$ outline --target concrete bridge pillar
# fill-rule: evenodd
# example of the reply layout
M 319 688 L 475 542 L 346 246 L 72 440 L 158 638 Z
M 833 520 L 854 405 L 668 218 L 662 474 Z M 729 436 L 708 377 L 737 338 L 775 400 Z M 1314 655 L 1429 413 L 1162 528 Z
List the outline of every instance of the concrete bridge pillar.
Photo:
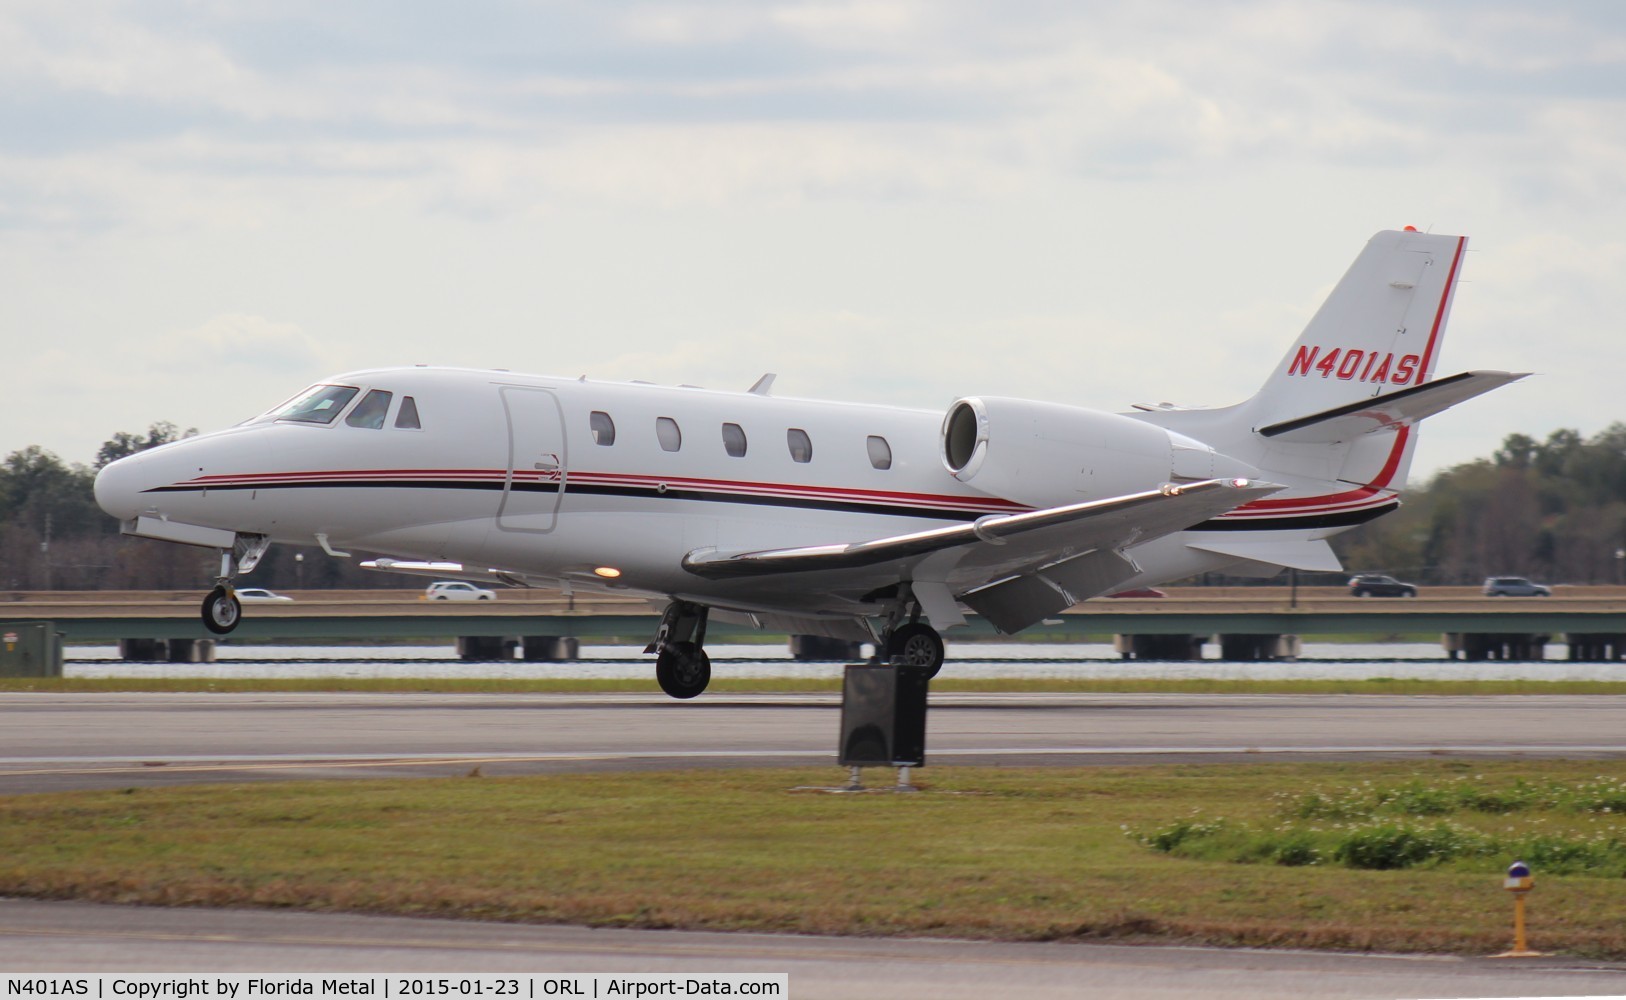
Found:
M 534 662 L 572 662 L 579 659 L 579 640 L 574 637 L 540 636 L 525 636 L 522 641 L 522 656 L 525 661 Z

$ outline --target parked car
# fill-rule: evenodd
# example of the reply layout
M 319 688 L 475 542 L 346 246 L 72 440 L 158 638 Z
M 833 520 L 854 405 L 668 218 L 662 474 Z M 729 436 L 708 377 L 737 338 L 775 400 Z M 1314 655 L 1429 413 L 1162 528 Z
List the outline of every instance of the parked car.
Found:
M 492 600 L 496 598 L 495 591 L 477 587 L 471 583 L 460 581 L 437 581 L 426 587 L 425 598 L 431 600 L 450 600 L 461 601 Z
M 1483 595 L 1490 597 L 1500 596 L 1521 597 L 1544 597 L 1551 596 L 1551 589 L 1544 585 L 1534 583 L 1524 577 L 1499 576 L 1486 578 L 1483 587 Z
M 1352 577 L 1349 581 L 1350 594 L 1355 597 L 1417 597 L 1418 591 L 1416 585 L 1399 581 L 1390 576 L 1382 574 L 1359 574 Z
M 278 594 L 262 588 L 238 588 L 234 592 L 241 603 L 291 602 L 294 598 L 284 595 Z

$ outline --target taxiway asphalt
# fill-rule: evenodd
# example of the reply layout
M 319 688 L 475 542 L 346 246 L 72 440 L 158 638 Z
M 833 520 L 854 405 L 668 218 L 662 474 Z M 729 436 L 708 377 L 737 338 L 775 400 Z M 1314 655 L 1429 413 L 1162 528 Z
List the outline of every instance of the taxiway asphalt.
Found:
M 0 699 L 0 793 L 270 779 L 453 775 L 479 766 L 486 775 L 605 769 L 827 764 L 835 767 L 840 701 L 836 695 L 712 695 L 680 703 L 658 695 L 274 694 L 128 694 L 9 694 Z M 940 694 L 932 696 L 927 738 L 927 764 L 1077 764 L 1301 757 L 1403 756 L 1416 754 L 1626 756 L 1626 696 L 1484 696 Z
M 1349 998 L 1619 995 L 1626 992 L 1626 965 L 1549 958 L 1511 961 L 1431 956 L 1369 955 L 1066 943 L 1008 943 L 581 928 L 330 914 L 126 907 L 91 904 L 0 900 L 0 970 L 11 972 L 322 973 L 658 973 L 682 977 L 731 972 L 787 973 L 794 1000 L 870 1000 L 874 997 L 946 1000 L 1053 1000 L 1085 996 L 1146 1000 L 1199 996 L 1226 998 Z

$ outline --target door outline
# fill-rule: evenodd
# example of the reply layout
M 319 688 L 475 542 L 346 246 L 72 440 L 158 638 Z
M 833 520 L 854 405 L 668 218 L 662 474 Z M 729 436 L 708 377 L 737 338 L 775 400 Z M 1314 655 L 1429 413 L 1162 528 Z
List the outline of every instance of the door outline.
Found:
M 499 386 L 503 402 L 508 438 L 507 468 L 496 522 L 501 531 L 543 534 L 554 530 L 568 479 L 568 462 L 562 405 L 553 391 L 537 387 Z

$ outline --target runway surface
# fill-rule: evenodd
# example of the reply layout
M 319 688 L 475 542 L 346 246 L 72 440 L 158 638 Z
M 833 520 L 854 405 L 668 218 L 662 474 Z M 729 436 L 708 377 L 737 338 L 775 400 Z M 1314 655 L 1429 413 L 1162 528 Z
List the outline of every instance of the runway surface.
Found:
M 12 694 L 0 699 L 0 793 L 250 780 L 464 774 L 477 765 L 485 775 L 660 767 L 835 764 L 840 702 L 836 695 L 712 695 L 680 703 L 658 695 L 229 694 L 115 694 Z M 1626 756 L 1626 696 L 1446 697 L 1442 696 L 941 694 L 932 696 L 928 725 L 927 763 L 1063 764 L 1426 754 Z
M 1620 995 L 1626 992 L 1626 967 L 1561 959 L 1497 960 L 1112 945 L 1038 944 L 593 929 L 324 914 L 144 908 L 0 900 L 0 970 L 15 972 L 408 972 L 656 973 L 683 976 L 732 972 L 786 972 L 794 1000 L 871 1000 L 875 997 L 907 998 L 1047 1000 L 1085 996 L 1148 1000 L 1175 997 L 1350 998 Z

